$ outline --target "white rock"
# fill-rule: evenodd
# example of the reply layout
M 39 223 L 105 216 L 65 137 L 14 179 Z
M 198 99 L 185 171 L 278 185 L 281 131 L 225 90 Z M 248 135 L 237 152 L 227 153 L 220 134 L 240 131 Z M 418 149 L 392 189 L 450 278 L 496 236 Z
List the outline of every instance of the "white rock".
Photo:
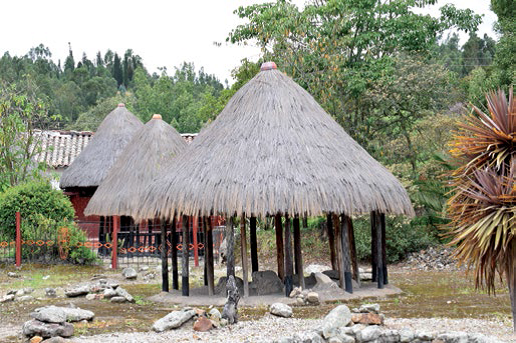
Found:
M 346 305 L 339 305 L 330 311 L 326 316 L 324 320 L 322 328 L 323 332 L 323 337 L 327 339 L 334 336 L 339 332 L 338 328 L 347 326 L 351 321 L 351 313 L 349 309 Z
M 270 313 L 277 316 L 281 317 L 288 318 L 292 316 L 292 308 L 288 305 L 281 303 L 275 303 L 270 306 Z
M 157 332 L 162 332 L 166 330 L 178 328 L 187 321 L 191 319 L 195 314 L 195 310 L 191 309 L 184 309 L 180 311 L 174 311 L 168 314 L 164 317 L 160 319 L 153 324 L 152 329 Z M 221 323 L 222 325 L 222 320 Z

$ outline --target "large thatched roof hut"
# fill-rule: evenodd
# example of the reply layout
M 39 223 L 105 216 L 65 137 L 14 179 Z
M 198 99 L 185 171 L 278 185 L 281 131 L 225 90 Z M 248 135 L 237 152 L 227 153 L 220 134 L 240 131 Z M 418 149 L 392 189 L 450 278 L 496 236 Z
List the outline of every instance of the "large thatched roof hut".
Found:
M 165 164 L 187 147 L 187 143 L 174 128 L 162 120 L 161 115 L 154 115 L 152 119 L 142 128 L 136 134 L 120 155 L 104 180 L 96 190 L 85 211 L 85 215 L 115 216 L 131 216 L 140 205 L 142 193 L 146 184 L 152 180 Z
M 114 110 L 107 115 L 88 144 L 61 175 L 60 186 L 70 198 L 73 205 L 78 223 L 88 234 L 91 239 L 98 239 L 103 221 L 99 224 L 99 216 L 85 216 L 84 211 L 90 199 L 120 154 L 136 132 L 144 125 L 139 119 L 126 109 L 124 104 L 120 104 Z
M 354 243 L 351 214 L 371 213 L 375 270 L 379 288 L 386 284 L 385 250 L 385 214 L 413 215 L 414 211 L 406 191 L 397 179 L 346 133 L 342 127 L 319 105 L 309 93 L 284 74 L 277 70 L 273 62 L 262 64 L 262 70 L 236 93 L 213 123 L 201 133 L 191 145 L 188 154 L 181 155 L 174 162 L 174 171 L 164 170 L 148 188 L 139 216 L 146 218 L 183 216 L 183 223 L 186 215 L 205 216 L 216 214 L 240 217 L 244 287 L 244 294 L 249 294 L 247 276 L 246 217 L 250 217 L 251 249 L 253 272 L 258 270 L 256 247 L 256 217 L 275 216 L 278 274 L 285 284 L 285 293 L 289 295 L 294 281 L 292 248 L 291 221 L 293 217 L 294 255 L 298 284 L 305 288 L 300 243 L 299 216 L 327 215 L 329 241 L 332 254 L 332 266 L 339 271 L 341 287 L 352 293 L 351 268 L 358 282 L 358 267 L 353 253 Z M 233 220 L 229 219 L 226 233 L 228 277 L 234 276 L 233 239 Z M 188 251 L 183 249 L 183 262 L 188 276 Z M 183 276 L 183 294 L 188 296 L 188 283 Z M 183 226 L 183 235 L 189 229 Z
M 190 215 L 223 213 L 240 215 L 244 213 L 259 216 L 273 215 L 277 213 L 292 213 L 318 215 L 330 212 L 351 214 L 366 213 L 376 210 L 385 213 L 413 215 L 413 209 L 406 191 L 396 178 L 345 132 L 343 128 L 316 102 L 312 96 L 290 78 L 276 69 L 262 71 L 239 90 L 212 124 L 191 143 L 190 152 L 174 161 L 175 171 L 163 173 L 156 182 L 149 187 L 146 204 L 139 213 L 145 217 L 153 217 L 157 214 L 170 217 L 176 212 Z
M 124 104 L 119 104 L 118 107 L 108 114 L 99 127 L 91 141 L 81 153 L 73 162 L 68 169 L 64 171 L 60 180 L 60 187 L 65 190 L 70 188 L 83 187 L 97 187 L 104 179 L 108 171 L 115 162 L 120 154 L 139 129 L 143 127 L 143 123 L 127 109 Z

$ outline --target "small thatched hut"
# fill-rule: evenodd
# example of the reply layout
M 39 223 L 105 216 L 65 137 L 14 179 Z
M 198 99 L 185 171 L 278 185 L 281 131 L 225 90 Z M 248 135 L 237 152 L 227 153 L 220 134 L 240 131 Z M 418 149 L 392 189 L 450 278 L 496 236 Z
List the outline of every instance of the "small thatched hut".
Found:
M 108 114 L 101 124 L 89 143 L 73 162 L 62 174 L 60 181 L 60 186 L 69 197 L 74 207 L 76 214 L 76 218 L 88 232 L 90 237 L 96 237 L 98 234 L 98 218 L 94 216 L 88 217 L 84 215 L 84 210 L 97 188 L 106 176 L 108 171 L 113 165 L 122 151 L 132 138 L 136 131 L 143 127 L 143 123 L 135 116 L 127 110 L 124 104 L 119 104 L 118 107 Z
M 350 218 L 352 214 L 373 213 L 375 233 L 379 235 L 377 254 L 382 255 L 382 213 L 413 215 L 413 209 L 406 191 L 397 179 L 346 133 L 342 127 L 319 105 L 309 93 L 276 68 L 275 63 L 265 63 L 260 72 L 236 93 L 213 123 L 191 143 L 189 153 L 176 158 L 174 172 L 165 171 L 148 189 L 145 202 L 138 214 L 143 217 L 172 217 L 176 215 L 198 215 L 225 214 L 229 216 L 251 217 L 251 251 L 253 251 L 256 217 L 275 216 L 278 252 L 278 274 L 285 282 L 287 294 L 292 285 L 293 263 L 291 245 L 290 218 L 294 217 L 294 245 L 297 275 L 303 274 L 299 238 L 299 216 L 312 216 L 327 215 L 333 224 L 329 232 L 336 235 L 330 243 L 336 260 L 334 268 L 341 271 L 341 287 L 352 285 L 348 241 L 353 232 Z M 232 221 L 228 220 L 228 254 L 231 253 Z M 246 266 L 247 256 L 243 256 L 244 266 L 244 288 L 247 283 Z M 228 256 L 228 274 L 234 274 L 231 257 Z M 241 221 L 242 241 L 245 245 L 245 221 Z M 379 255 L 378 270 L 382 274 L 385 267 Z M 282 216 L 287 218 L 283 236 Z M 253 271 L 258 265 L 252 255 Z M 381 278 L 378 285 L 383 287 L 385 280 Z

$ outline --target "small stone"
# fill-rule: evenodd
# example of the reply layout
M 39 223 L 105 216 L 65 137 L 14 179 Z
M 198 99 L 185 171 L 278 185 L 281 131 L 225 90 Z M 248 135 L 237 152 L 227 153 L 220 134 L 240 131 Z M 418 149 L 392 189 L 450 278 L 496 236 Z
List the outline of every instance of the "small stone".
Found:
M 218 319 L 210 319 L 210 320 L 212 324 L 213 328 L 219 328 L 220 326 L 220 320 Z
M 209 315 L 211 319 L 216 319 L 220 320 L 222 316 L 220 312 L 217 308 L 213 308 L 209 311 Z
M 145 271 L 149 270 L 149 266 L 145 265 L 143 265 L 139 267 L 139 271 L 141 272 L 145 272 Z
M 395 343 L 400 342 L 400 335 L 398 331 L 396 330 L 384 330 L 380 335 L 380 341 L 386 343 Z
M 400 342 L 402 343 L 406 343 L 410 342 L 414 339 L 415 335 L 416 334 L 412 331 L 404 329 L 404 330 L 399 331 L 400 338 Z
M 354 323 L 358 324 L 375 325 L 383 325 L 383 318 L 379 315 L 375 313 L 357 313 L 359 314 L 354 314 L 351 319 Z
M 205 332 L 211 330 L 213 327 L 213 325 L 211 321 L 205 317 L 204 316 L 200 316 L 195 322 L 193 326 L 194 331 Z
M 21 277 L 17 274 L 13 272 L 8 272 L 7 275 L 9 277 L 14 278 L 18 278 Z
M 376 314 L 380 313 L 380 305 L 378 304 L 362 304 L 359 309 L 359 312 L 362 313 L 376 313 Z
M 88 285 L 84 285 L 82 286 L 78 286 L 74 288 L 68 289 L 65 290 L 65 296 L 70 297 L 75 297 L 85 295 L 89 293 L 90 293 L 90 286 Z
M 173 311 L 157 321 L 153 325 L 152 329 L 157 332 L 162 332 L 166 330 L 178 328 L 183 324 L 189 320 L 195 315 L 195 311 L 192 309 L 183 308 L 181 311 Z
M 109 299 L 118 295 L 117 291 L 111 288 L 106 288 L 103 292 L 104 298 Z
M 305 305 L 305 302 L 303 298 L 298 297 L 297 299 L 296 297 L 296 305 L 301 306 Z
M 24 323 L 22 329 L 23 334 L 28 337 L 39 336 L 46 338 L 57 336 L 65 337 L 69 337 L 73 335 L 74 329 L 73 325 L 69 323 L 45 323 L 35 319 L 33 319 Z
M 293 337 L 295 342 L 312 343 L 324 343 L 324 340 L 317 332 L 311 331 L 307 332 L 306 332 L 295 334 Z
M 17 296 L 19 297 L 25 295 L 25 293 L 24 289 L 19 289 L 18 291 L 17 289 L 16 296 Z
M 23 302 L 30 301 L 34 300 L 34 297 L 29 295 L 26 295 L 16 298 L 16 301 Z
M 306 299 L 309 303 L 314 304 L 319 304 L 319 297 L 318 293 L 314 292 L 309 292 L 307 295 Z
M 133 296 L 127 292 L 124 288 L 120 287 L 119 286 L 116 290 L 118 296 L 124 297 L 128 302 L 134 303 L 135 301 Z
M 323 321 L 323 328 L 322 326 L 323 333 L 323 337 L 327 339 L 336 335 L 338 328 L 347 326 L 351 321 L 351 313 L 349 309 L 346 305 L 339 305 L 330 311 L 326 316 Z
M 425 341 L 430 341 L 436 338 L 436 334 L 432 332 L 420 331 L 421 332 L 416 332 L 416 335 L 415 335 L 417 339 Z
M 47 297 L 56 297 L 56 290 L 53 288 L 45 288 L 45 293 Z
M 227 326 L 228 322 L 228 320 L 224 318 L 223 317 L 220 321 L 221 328 L 222 327 L 223 327 Z
M 137 273 L 135 269 L 131 267 L 128 267 L 123 269 L 122 274 L 126 279 L 136 279 L 137 277 Z
M 88 294 L 87 294 L 85 298 L 87 298 L 85 299 L 91 301 L 96 299 L 96 294 L 90 294 L 92 293 Z
M 112 297 L 110 300 L 110 302 L 115 303 L 123 303 L 127 302 L 127 299 L 125 297 L 119 296 L 115 296 L 117 297 Z
M 13 294 L 9 294 L 1 298 L 0 299 L 0 303 L 11 302 L 9 301 L 14 301 L 15 297 L 15 295 Z
M 66 322 L 67 318 L 63 308 L 54 306 L 47 306 L 45 307 L 36 308 L 30 315 L 33 318 L 39 321 L 47 323 L 61 323 Z
M 275 303 L 270 306 L 270 313 L 277 316 L 281 317 L 288 318 L 292 316 L 292 309 L 289 305 L 281 303 Z
M 35 336 L 30 339 L 30 343 L 39 343 L 44 339 L 40 336 Z
M 342 343 L 355 343 L 355 338 L 352 336 L 346 334 L 342 334 L 337 337 L 341 340 Z
M 57 337 L 52 337 L 45 340 L 41 343 L 66 343 L 73 342 L 73 341 L 66 339 L 62 337 L 56 336 Z
M 202 309 L 196 308 L 194 308 L 195 314 L 199 317 L 203 316 L 206 317 L 206 311 Z

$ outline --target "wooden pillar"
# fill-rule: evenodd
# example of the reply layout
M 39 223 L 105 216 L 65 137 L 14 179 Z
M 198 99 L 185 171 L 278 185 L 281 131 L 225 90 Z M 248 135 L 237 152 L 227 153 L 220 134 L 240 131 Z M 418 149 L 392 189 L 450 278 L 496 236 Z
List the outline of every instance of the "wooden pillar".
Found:
M 226 226 L 226 237 L 227 249 L 226 253 L 227 257 L 227 277 L 231 276 L 235 276 L 235 269 L 234 246 L 234 222 L 233 217 L 229 217 Z
M 339 285 L 343 290 L 345 287 L 345 279 L 344 270 L 342 267 L 342 256 L 341 233 L 341 228 L 339 215 L 335 214 L 332 214 L 332 219 L 335 239 L 336 269 L 338 273 L 339 277 Z
M 171 236 L 171 252 L 172 274 L 172 288 L 176 290 L 179 290 L 178 271 L 177 246 L 177 220 L 175 215 L 172 221 Z
M 372 282 L 376 282 L 377 280 L 377 246 L 377 235 L 376 212 L 372 211 L 370 215 L 371 235 L 371 250 L 372 278 Z
M 113 216 L 113 223 L 112 244 L 112 269 L 117 269 L 118 259 L 117 252 L 118 254 L 118 233 L 120 225 L 120 217 L 118 216 Z
M 242 267 L 243 277 L 244 293 L 244 297 L 248 297 L 249 295 L 248 269 L 247 243 L 246 232 L 246 225 L 245 220 L 246 222 L 245 214 L 242 214 L 240 223 L 241 241 L 241 251 Z
M 183 239 L 182 244 L 182 296 L 189 296 L 189 228 L 188 224 L 189 224 L 188 216 L 184 215 L 182 217 L 182 235 Z
M 374 251 L 375 259 L 376 281 L 379 289 L 384 288 L 383 259 L 382 246 L 382 239 L 381 216 L 378 211 L 374 211 L 372 215 L 374 218 L 371 223 L 374 224 L 375 242 L 375 247 Z
M 281 219 L 281 214 L 277 213 L 275 217 L 275 228 L 276 238 L 277 256 L 278 272 L 278 276 L 283 282 L 284 280 L 284 274 L 285 268 L 284 264 L 283 231 Z
M 292 246 L 291 222 L 287 212 L 285 215 L 285 221 L 284 244 L 285 254 L 284 252 L 285 258 L 285 282 L 284 280 L 285 287 L 285 291 L 287 298 L 289 295 L 293 288 L 293 269 Z
M 308 228 L 308 217 L 306 213 L 305 213 L 303 217 L 303 228 L 306 228 L 304 229 Z
M 203 244 L 204 248 L 204 261 L 203 265 L 204 269 L 204 273 L 203 277 L 205 286 L 208 286 L 208 278 L 207 257 L 207 229 L 205 217 L 199 217 L 198 219 L 200 230 L 203 234 L 200 236 L 202 237 L 201 242 Z
M 299 216 L 296 214 L 294 218 L 293 225 L 294 252 L 294 256 L 295 262 L 296 273 L 298 277 L 299 285 L 302 289 L 305 289 L 304 275 L 304 271 L 302 257 L 301 242 L 300 227 L 300 223 Z
M 161 253 L 162 275 L 162 291 L 167 292 L 169 291 L 169 285 L 168 262 L 168 258 L 167 249 L 168 251 L 166 232 L 166 221 L 162 218 L 160 222 L 161 234 Z
M 191 220 L 192 220 L 192 235 L 193 241 L 194 261 L 194 266 L 197 267 L 199 266 L 198 242 L 198 218 L 197 216 L 193 216 Z
M 214 269 L 213 246 L 213 234 L 211 222 L 211 217 L 204 217 L 206 237 L 205 252 L 206 256 L 205 256 L 207 264 L 208 291 L 209 296 L 214 296 Z
M 356 251 L 356 246 L 354 234 L 353 224 L 352 219 L 351 217 L 347 217 L 348 227 L 348 234 L 350 251 L 352 267 L 353 278 L 357 283 L 360 288 L 360 276 L 358 263 L 358 259 Z
M 340 220 L 341 229 L 340 232 L 340 240 L 342 260 L 342 265 L 341 267 L 343 271 L 344 281 L 344 289 L 349 293 L 353 293 L 352 279 L 351 264 L 349 241 L 348 232 L 349 234 L 349 222 L 348 217 L 344 214 L 342 214 Z
M 387 265 L 386 246 L 386 233 L 385 235 L 386 227 L 385 213 L 380 213 L 380 220 L 382 240 L 382 260 L 383 280 L 383 284 L 388 284 L 388 276 Z
M 329 242 L 330 253 L 331 259 L 331 264 L 332 270 L 337 270 L 337 259 L 335 249 L 335 234 L 333 220 L 333 215 L 334 214 L 330 213 L 327 216 L 327 231 Z
M 252 273 L 253 273 L 259 270 L 259 266 L 257 248 L 257 234 L 256 232 L 257 218 L 251 215 L 250 220 L 250 243 L 251 257 Z

